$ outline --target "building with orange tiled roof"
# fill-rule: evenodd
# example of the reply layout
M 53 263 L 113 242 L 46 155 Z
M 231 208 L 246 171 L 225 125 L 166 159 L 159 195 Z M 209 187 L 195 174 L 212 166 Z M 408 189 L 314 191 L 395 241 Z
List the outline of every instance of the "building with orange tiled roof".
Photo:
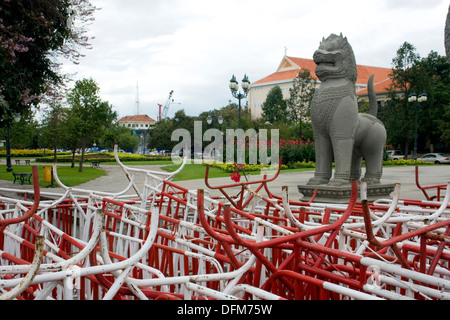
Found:
M 122 118 L 118 121 L 118 125 L 129 128 L 137 138 L 139 140 L 139 144 L 135 152 L 141 154 L 145 154 L 152 150 L 147 149 L 146 142 L 148 139 L 148 130 L 157 122 L 151 118 L 147 115 L 135 115 L 133 116 L 126 116 Z
M 133 130 L 147 130 L 151 128 L 156 122 L 155 120 L 146 115 L 136 115 L 132 116 L 126 116 L 122 118 L 118 122 L 120 126 L 123 126 Z
M 251 88 L 248 95 L 248 105 L 252 119 L 258 118 L 262 116 L 262 106 L 266 99 L 269 92 L 273 87 L 278 86 L 281 88 L 284 98 L 288 99 L 290 94 L 288 89 L 292 88 L 293 82 L 301 68 L 310 70 L 312 76 L 319 82 L 315 72 L 316 65 L 312 59 L 308 59 L 284 56 L 276 72 L 251 84 Z M 370 76 L 374 73 L 374 88 L 377 95 L 377 100 L 381 104 L 388 99 L 388 94 L 391 83 L 391 79 L 390 75 L 393 69 L 377 67 L 357 65 L 357 71 L 358 75 L 356 83 L 356 93 L 360 102 L 367 99 L 367 84 Z

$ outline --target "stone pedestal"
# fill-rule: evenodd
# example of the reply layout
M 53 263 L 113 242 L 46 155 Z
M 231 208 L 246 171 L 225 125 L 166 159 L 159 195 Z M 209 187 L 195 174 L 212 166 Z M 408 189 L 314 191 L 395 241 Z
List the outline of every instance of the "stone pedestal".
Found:
M 350 199 L 351 195 L 351 185 L 350 185 L 335 187 L 337 186 L 317 185 L 318 186 L 310 185 L 298 185 L 298 190 L 303 196 L 300 201 L 309 201 L 313 195 L 315 190 L 317 189 L 317 193 L 314 202 L 327 203 L 348 203 Z M 374 185 L 367 185 L 367 200 L 370 202 L 383 198 L 391 198 L 390 194 L 394 191 L 395 184 L 378 184 Z M 358 201 L 360 201 L 360 191 L 358 186 Z

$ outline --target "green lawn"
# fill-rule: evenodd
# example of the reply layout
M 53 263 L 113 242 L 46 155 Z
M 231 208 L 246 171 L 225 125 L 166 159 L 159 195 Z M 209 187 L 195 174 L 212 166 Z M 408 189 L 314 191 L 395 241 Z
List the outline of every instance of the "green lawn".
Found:
M 197 164 L 186 164 L 182 171 L 173 177 L 173 181 L 193 180 L 196 179 L 204 179 L 206 170 L 206 166 Z M 209 178 L 225 177 L 230 176 L 230 174 L 218 168 L 210 167 L 209 174 Z M 173 164 L 162 167 L 162 169 L 169 172 L 173 172 L 177 170 L 181 166 Z
M 173 181 L 178 181 L 200 179 L 205 179 L 206 167 L 205 165 L 191 164 L 187 164 L 183 170 L 174 177 Z M 209 178 L 230 177 L 230 173 L 224 171 L 218 168 L 214 167 L 210 167 L 209 172 Z M 290 169 L 282 170 L 281 173 L 292 172 L 311 171 L 315 169 L 309 168 L 302 168 L 298 169 Z M 181 165 L 169 165 L 161 168 L 169 172 L 176 171 Z M 260 174 L 259 170 L 254 172 L 250 172 L 245 174 L 256 175 Z
M 123 162 L 124 165 L 129 166 L 149 165 L 159 165 L 172 164 L 173 162 L 169 160 L 154 160 L 150 161 L 127 161 Z M 104 164 L 107 165 L 117 165 L 117 162 L 115 161 L 109 161 L 105 162 L 101 162 L 100 165 Z M 91 163 L 89 162 L 88 162 L 89 164 Z
M 78 162 L 74 168 L 67 165 L 58 166 L 58 176 L 64 185 L 71 187 L 90 181 L 106 174 L 105 170 L 92 168 L 88 163 L 83 167 L 83 171 L 81 174 L 78 170 Z M 199 179 L 205 179 L 206 166 L 195 164 L 186 164 L 183 170 L 174 177 L 173 181 L 179 181 Z M 145 162 L 140 161 L 124 162 L 124 164 L 128 166 L 151 165 L 166 165 L 161 168 L 167 171 L 170 172 L 176 171 L 180 166 L 172 163 L 171 161 L 149 161 Z M 215 167 L 210 167 L 209 174 L 209 178 L 230 177 L 230 173 L 224 171 Z M 12 173 L 6 171 L 6 165 L 0 165 L 0 180 L 6 180 L 13 181 L 14 179 Z M 52 183 L 44 182 L 44 166 L 39 164 L 38 170 L 40 185 L 42 187 L 51 187 Z M 13 166 L 14 171 L 17 172 L 31 173 L 31 166 L 23 165 L 19 166 Z M 281 172 L 295 172 L 311 170 L 314 169 L 290 169 L 284 170 Z M 117 164 L 114 162 L 105 162 L 104 164 Z M 249 174 L 260 174 L 260 172 L 246 173 Z M 53 183 L 53 187 L 57 187 L 57 183 Z
M 63 184 L 70 187 L 78 185 L 97 178 L 106 174 L 104 170 L 98 169 L 93 168 L 89 166 L 83 166 L 83 172 L 80 173 L 77 165 L 73 169 L 69 166 L 58 166 L 58 176 Z M 14 178 L 12 172 L 6 172 L 6 165 L 0 165 L 0 180 L 5 180 L 14 181 Z M 48 182 L 44 182 L 44 166 L 40 165 L 38 167 L 39 182 L 41 187 L 48 187 L 52 184 Z M 13 166 L 14 173 L 15 172 L 32 173 L 31 166 L 23 165 L 21 166 Z M 53 186 L 57 187 L 57 184 L 53 182 Z

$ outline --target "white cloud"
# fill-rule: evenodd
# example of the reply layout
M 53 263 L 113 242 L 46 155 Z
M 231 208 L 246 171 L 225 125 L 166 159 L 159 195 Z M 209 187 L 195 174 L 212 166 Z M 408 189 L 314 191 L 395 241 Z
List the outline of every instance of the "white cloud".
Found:
M 359 64 L 389 67 L 397 49 L 405 41 L 412 43 L 423 57 L 433 50 L 444 56 L 443 33 L 448 6 L 447 1 L 431 0 L 338 1 L 274 0 L 214 0 L 91 0 L 94 5 L 102 8 L 96 15 L 96 20 L 91 27 L 91 32 L 96 38 L 93 43 L 94 49 L 86 52 L 86 56 L 78 66 L 67 66 L 65 70 L 78 71 L 78 78 L 91 77 L 98 82 L 104 99 L 114 105 L 122 116 L 135 113 L 136 83 L 139 83 L 140 111 L 156 119 L 158 111 L 157 103 L 164 103 L 170 91 L 174 89 L 174 99 L 182 105 L 174 105 L 169 112 L 169 116 L 182 107 L 190 116 L 214 108 L 220 108 L 233 99 L 228 89 L 228 82 L 233 73 L 240 80 L 246 72 L 251 81 L 255 81 L 275 71 L 287 47 L 288 55 L 310 58 L 323 36 L 341 32 L 349 39 Z

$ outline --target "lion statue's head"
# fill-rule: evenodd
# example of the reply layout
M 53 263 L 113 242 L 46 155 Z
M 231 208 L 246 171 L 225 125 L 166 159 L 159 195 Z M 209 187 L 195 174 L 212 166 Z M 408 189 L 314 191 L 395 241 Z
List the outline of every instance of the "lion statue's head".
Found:
M 321 81 L 325 81 L 328 79 L 345 78 L 353 82 L 356 82 L 357 74 L 356 60 L 352 49 L 347 40 L 347 38 L 340 35 L 331 34 L 328 38 L 322 40 L 318 50 L 313 54 L 313 59 L 317 66 L 315 72 L 317 76 Z

